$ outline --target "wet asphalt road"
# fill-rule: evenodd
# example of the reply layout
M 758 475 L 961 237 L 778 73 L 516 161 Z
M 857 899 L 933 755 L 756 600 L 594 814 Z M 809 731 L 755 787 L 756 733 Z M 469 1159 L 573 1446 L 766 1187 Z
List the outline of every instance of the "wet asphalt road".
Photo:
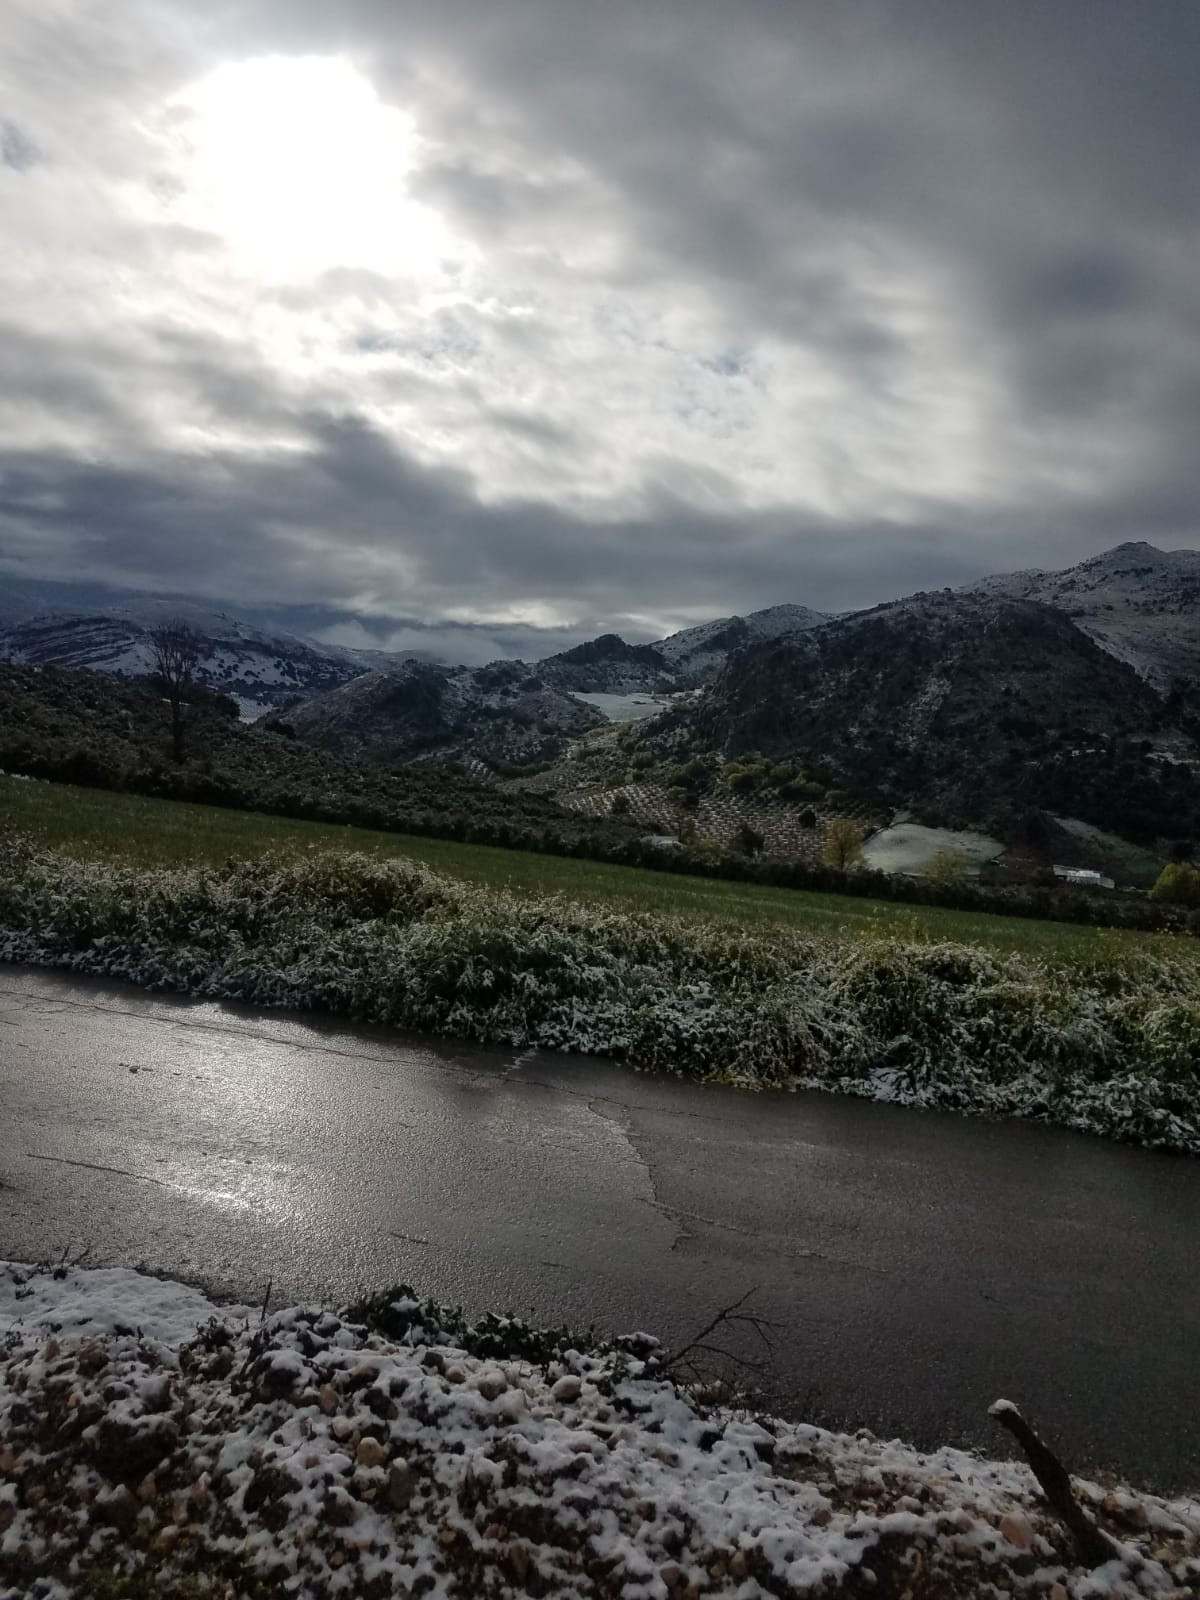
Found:
M 28 1260 L 88 1246 L 91 1264 L 146 1264 L 250 1301 L 274 1278 L 274 1304 L 407 1280 L 441 1299 L 615 1331 L 643 1327 L 677 1341 L 746 1290 L 777 1325 L 768 1394 L 775 1405 L 928 1443 L 947 1438 L 1003 1450 L 985 1407 L 1000 1394 L 1020 1402 L 1079 1465 L 1109 1465 L 1162 1487 L 1200 1486 L 1200 1163 L 1049 1129 L 923 1113 L 815 1094 L 749 1094 L 638 1076 L 613 1064 L 531 1053 L 489 1052 L 289 1015 L 148 996 L 120 986 L 0 966 L 0 1255 Z

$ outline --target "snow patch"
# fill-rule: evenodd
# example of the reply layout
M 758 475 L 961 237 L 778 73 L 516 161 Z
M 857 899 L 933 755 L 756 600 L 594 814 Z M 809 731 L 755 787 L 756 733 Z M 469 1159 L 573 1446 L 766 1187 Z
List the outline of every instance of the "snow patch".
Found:
M 863 853 L 866 864 L 874 869 L 890 873 L 921 873 L 939 854 L 948 853 L 964 857 L 970 874 L 977 874 L 981 864 L 994 859 L 1003 853 L 1004 846 L 1001 842 L 976 832 L 929 827 L 904 821 L 882 830 L 866 842 Z
M 261 1586 L 318 1600 L 374 1594 L 627 1596 L 658 1600 L 699 1592 L 730 1596 L 895 1594 L 917 1583 L 938 1594 L 1047 1594 L 1056 1583 L 1075 1598 L 1189 1594 L 1200 1576 L 1200 1505 L 1080 1483 L 1079 1492 L 1118 1540 L 1118 1556 L 1097 1573 L 1082 1572 L 1025 1465 L 947 1448 L 930 1451 L 708 1404 L 668 1377 L 655 1342 L 634 1336 L 592 1349 L 494 1316 L 474 1326 L 404 1291 L 374 1299 L 375 1330 L 317 1306 L 295 1306 L 250 1326 L 178 1285 L 180 1307 L 201 1311 L 202 1333 L 182 1324 L 159 1344 L 106 1328 L 118 1277 L 70 1269 L 62 1291 L 40 1284 L 45 1272 L 0 1263 L 1 1274 L 59 1313 L 69 1303 L 85 1336 L 30 1327 L 0 1345 L 0 1598 L 9 1600 L 89 1593 L 89 1570 L 136 1574 L 148 1591 L 190 1592 L 192 1574 L 234 1568 L 230 1592 Z M 166 1286 L 124 1272 L 119 1294 L 152 1317 Z

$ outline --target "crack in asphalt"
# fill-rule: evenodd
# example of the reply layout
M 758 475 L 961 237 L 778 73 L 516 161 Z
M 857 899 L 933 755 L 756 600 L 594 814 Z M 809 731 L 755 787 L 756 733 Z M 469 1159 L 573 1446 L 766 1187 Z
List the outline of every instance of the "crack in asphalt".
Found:
M 878 1267 L 853 1259 L 823 1251 L 802 1249 L 798 1250 L 771 1249 L 771 1255 L 780 1260 L 809 1260 L 825 1262 L 882 1277 L 893 1277 L 897 1274 L 891 1269 Z M 696 1223 L 725 1232 L 730 1232 L 753 1241 L 760 1246 L 767 1247 L 767 1238 L 761 1231 L 688 1211 L 656 1201 L 657 1208 L 666 1215 Z M 683 1231 L 670 1248 L 674 1250 L 680 1242 L 696 1236 Z
M 650 1190 L 650 1195 L 646 1203 L 674 1225 L 675 1211 L 660 1199 L 659 1184 L 654 1165 L 645 1157 L 634 1143 L 630 1127 L 624 1125 L 611 1113 L 598 1107 L 620 1103 L 607 1100 L 603 1097 L 594 1097 L 587 1102 L 589 1111 L 612 1126 L 616 1130 L 631 1153 L 632 1159 L 645 1173 Z M 670 1253 L 675 1252 L 680 1244 L 693 1236 L 676 1225 L 675 1235 L 668 1247 Z M 631 1111 L 630 1107 L 622 1106 L 623 1111 Z
M 167 1188 L 179 1188 L 180 1186 L 152 1176 L 133 1172 L 129 1170 L 95 1163 L 65 1158 L 60 1158 L 32 1152 L 25 1152 L 27 1159 L 115 1175 Z

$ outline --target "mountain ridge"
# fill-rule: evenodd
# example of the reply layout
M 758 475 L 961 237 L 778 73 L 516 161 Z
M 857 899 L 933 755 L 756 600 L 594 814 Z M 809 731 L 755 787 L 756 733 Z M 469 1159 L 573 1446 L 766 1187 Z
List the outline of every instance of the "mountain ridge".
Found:
M 1073 816 L 1134 838 L 1192 835 L 1200 825 L 1200 718 L 1189 721 L 1130 666 L 1105 650 L 1060 609 L 1032 600 L 945 590 L 916 595 L 738 651 L 702 694 L 642 726 L 633 737 L 650 750 L 675 757 L 707 751 L 728 760 L 752 755 L 819 766 L 849 791 L 876 796 L 890 807 L 915 806 L 929 822 L 959 827 L 978 824 L 1003 832 L 1021 812 L 1038 809 Z
M 965 591 L 1039 601 L 1059 608 L 1108 653 L 1126 662 L 1162 693 L 1168 692 L 1176 682 L 1200 686 L 1200 551 L 1186 549 L 1162 550 L 1143 541 L 1128 541 L 1068 568 L 1055 570 L 1032 569 L 989 577 L 967 586 Z

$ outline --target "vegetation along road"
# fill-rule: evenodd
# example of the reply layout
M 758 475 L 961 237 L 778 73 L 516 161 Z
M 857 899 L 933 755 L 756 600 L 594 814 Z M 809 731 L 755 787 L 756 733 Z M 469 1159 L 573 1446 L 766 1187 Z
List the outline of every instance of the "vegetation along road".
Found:
M 1200 940 L 1111 928 L 741 883 L 424 836 L 415 836 L 54 783 L 30 782 L 0 775 L 0 828 L 81 857 L 105 856 L 147 865 L 217 865 L 229 859 L 334 848 L 416 860 L 458 879 L 521 893 L 549 893 L 618 910 L 647 911 L 747 929 L 781 927 L 834 938 L 889 931 L 908 937 L 974 943 L 993 950 L 1069 960 L 1154 951 L 1200 960 Z
M 816 1094 L 748 1094 L 660 1079 L 569 1056 L 477 1050 L 313 1019 L 148 996 L 131 989 L 10 966 L 0 977 L 0 1256 L 35 1258 L 89 1250 L 92 1264 L 141 1263 L 253 1301 L 271 1279 L 277 1304 L 405 1280 L 440 1298 L 610 1330 L 649 1327 L 677 1342 L 742 1293 L 775 1324 L 773 1365 L 761 1380 L 773 1405 L 926 1443 L 951 1437 L 997 1448 L 984 1408 L 999 1393 L 1021 1402 L 1079 1466 L 1113 1466 L 1147 1482 L 1189 1484 L 1200 1470 L 1196 1432 L 1200 1295 L 1194 1223 L 1200 1211 L 1200 1164 L 1047 1127 L 973 1120 Z

